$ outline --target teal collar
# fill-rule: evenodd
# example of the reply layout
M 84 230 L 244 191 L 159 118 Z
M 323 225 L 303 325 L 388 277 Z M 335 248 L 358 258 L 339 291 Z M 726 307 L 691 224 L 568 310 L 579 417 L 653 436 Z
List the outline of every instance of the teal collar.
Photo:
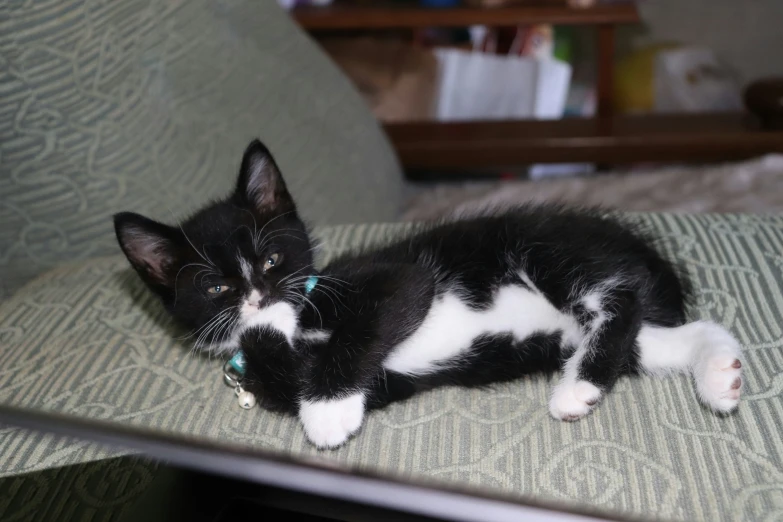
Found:
M 246 369 L 245 371 L 246 362 L 244 354 L 240 349 L 228 362 L 228 365 L 240 376 L 244 376 Z
M 240 377 L 245 375 L 246 367 L 246 360 L 243 352 L 240 350 L 228 361 L 227 365 L 237 373 Z M 318 283 L 319 277 L 315 275 L 312 275 L 306 279 L 304 286 L 305 294 L 309 295 L 315 288 Z
M 310 294 L 315 288 L 318 283 L 319 277 L 315 275 L 310 275 L 305 282 L 304 288 L 306 294 Z

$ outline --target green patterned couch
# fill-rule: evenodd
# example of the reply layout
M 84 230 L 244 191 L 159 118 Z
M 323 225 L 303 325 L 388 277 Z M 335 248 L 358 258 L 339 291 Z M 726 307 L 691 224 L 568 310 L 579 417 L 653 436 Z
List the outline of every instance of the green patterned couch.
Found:
M 242 150 L 252 138 L 259 137 L 272 148 L 307 219 L 316 224 L 393 220 L 398 214 L 403 183 L 397 160 L 370 112 L 347 80 L 295 26 L 273 0 L 101 0 L 0 1 L 0 300 L 3 304 L 0 355 L 6 369 L 14 368 L 20 342 L 37 344 L 31 351 L 56 366 L 69 360 L 69 349 L 50 360 L 47 355 L 65 339 L 42 323 L 32 327 L 30 314 L 8 313 L 20 299 L 32 304 L 24 283 L 64 262 L 86 267 L 118 252 L 110 218 L 117 210 L 130 209 L 166 220 L 178 218 L 210 198 L 223 194 L 233 186 Z M 36 436 L 0 427 L 0 474 L 10 477 L 0 481 L 0 520 L 112 520 L 147 486 L 155 468 L 153 464 L 125 459 L 54 469 L 96 458 L 83 443 L 38 444 Z M 12 401 L 20 392 L 49 403 L 53 396 L 31 379 L 38 371 L 31 365 L 19 371 L 10 369 L 0 391 L 0 401 Z M 108 405 L 81 403 L 82 414 L 106 416 Z M 110 349 L 103 338 L 78 341 Z M 46 298 L 42 318 L 55 300 Z
M 240 410 L 221 380 L 220 361 L 189 355 L 189 347 L 174 338 L 163 312 L 130 271 L 114 244 L 108 216 L 118 208 L 131 208 L 167 219 L 232 186 L 238 151 L 256 134 L 271 144 L 323 243 L 321 262 L 343 249 L 406 233 L 410 224 L 323 226 L 330 223 L 391 221 L 395 217 L 401 186 L 399 170 L 386 141 L 350 86 L 269 0 L 263 2 L 194 0 L 99 2 L 0 2 L 0 271 L 4 296 L 0 309 L 0 403 L 59 412 L 266 448 L 292 455 L 314 456 L 295 420 L 263 412 Z M 535 378 L 482 390 L 438 389 L 371 415 L 359 436 L 335 452 L 319 453 L 320 457 L 403 477 L 411 476 L 610 510 L 626 516 L 682 520 L 778 520 L 783 514 L 783 267 L 783 217 L 732 215 L 685 216 L 646 214 L 633 217 L 658 233 L 662 252 L 687 266 L 698 290 L 691 316 L 717 320 L 731 329 L 745 345 L 745 398 L 736 414 L 720 418 L 700 407 L 688 378 L 623 380 L 594 414 L 577 423 L 557 423 L 547 415 L 548 382 Z M 114 453 L 82 441 L 61 439 L 0 425 L 0 520 L 114 521 L 139 498 L 159 471 L 154 463 Z
M 688 378 L 623 380 L 594 414 L 574 424 L 551 420 L 546 407 L 550 383 L 537 378 L 498 386 L 490 390 L 439 389 L 370 415 L 360 434 L 337 452 L 319 452 L 320 457 L 404 477 L 413 476 L 504 491 L 508 494 L 591 505 L 625 514 L 675 520 L 775 520 L 783 510 L 783 402 L 780 397 L 783 372 L 783 218 L 740 215 L 685 216 L 646 214 L 633 217 L 659 233 L 662 252 L 686 265 L 698 289 L 692 317 L 710 318 L 730 327 L 745 346 L 745 398 L 736 414 L 719 418 L 699 405 Z M 118 255 L 63 266 L 38 277 L 0 307 L 1 398 L 4 403 L 98 418 L 269 449 L 292 455 L 315 455 L 295 419 L 263 412 L 239 410 L 232 392 L 221 382 L 221 362 L 189 354 L 189 347 L 173 338 L 165 314 Z M 36 488 L 62 489 L 69 484 L 79 485 L 65 498 L 82 510 L 97 510 L 99 498 L 115 512 L 134 498 L 154 475 L 154 465 L 110 460 L 76 468 L 77 473 L 52 470 L 35 475 L 33 481 L 12 475 L 108 458 L 108 454 L 97 446 L 6 428 L 0 437 L 5 496 L 34 497 Z M 404 233 L 411 225 L 350 225 L 319 230 L 323 261 L 340 250 Z M 0 519 L 6 520 L 24 503 L 0 504 Z M 64 500 L 50 509 L 63 509 Z

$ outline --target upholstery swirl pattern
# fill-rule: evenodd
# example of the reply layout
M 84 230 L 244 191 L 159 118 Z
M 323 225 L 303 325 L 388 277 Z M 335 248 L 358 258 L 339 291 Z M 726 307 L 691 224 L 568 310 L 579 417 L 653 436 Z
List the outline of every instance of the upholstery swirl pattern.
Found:
M 7 296 L 29 278 L 64 261 L 89 258 L 117 252 L 109 215 L 120 210 L 132 210 L 171 221 L 232 187 L 243 149 L 254 136 L 263 139 L 275 154 L 305 216 L 320 224 L 389 220 L 397 215 L 402 178 L 396 159 L 372 115 L 347 80 L 295 26 L 273 0 L 127 0 L 106 2 L 101 0 L 0 0 L 0 298 Z
M 358 436 L 336 452 L 318 452 L 307 443 L 295 419 L 265 412 L 240 410 L 231 391 L 221 382 L 220 362 L 189 354 L 188 341 L 181 340 L 121 257 L 107 257 L 61 267 L 38 277 L 0 307 L 0 401 L 24 407 L 45 409 L 274 450 L 285 454 L 311 456 L 395 475 L 498 490 L 506 494 L 592 506 L 625 514 L 673 520 L 774 520 L 783 506 L 783 398 L 783 216 L 639 214 L 631 217 L 657 232 L 663 253 L 687 267 L 697 290 L 691 317 L 713 319 L 729 327 L 745 346 L 745 396 L 736 415 L 717 416 L 700 406 L 688 377 L 624 379 L 592 415 L 576 423 L 560 423 L 548 417 L 547 400 L 551 383 L 540 377 L 499 385 L 487 390 L 437 389 L 370 415 Z M 57 439 L 6 427 L 0 433 L 1 491 L 8 491 L 15 474 L 105 458 L 105 451 L 84 442 Z M 405 233 L 413 225 L 362 225 L 321 229 L 323 260 L 339 251 Z

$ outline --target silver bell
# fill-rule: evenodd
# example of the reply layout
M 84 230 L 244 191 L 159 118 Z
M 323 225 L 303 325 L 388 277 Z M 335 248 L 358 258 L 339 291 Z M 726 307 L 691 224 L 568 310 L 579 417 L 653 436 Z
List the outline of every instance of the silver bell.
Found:
M 251 393 L 247 391 L 242 391 L 237 395 L 239 406 L 244 409 L 249 409 L 253 408 L 256 404 L 256 400 L 255 396 Z

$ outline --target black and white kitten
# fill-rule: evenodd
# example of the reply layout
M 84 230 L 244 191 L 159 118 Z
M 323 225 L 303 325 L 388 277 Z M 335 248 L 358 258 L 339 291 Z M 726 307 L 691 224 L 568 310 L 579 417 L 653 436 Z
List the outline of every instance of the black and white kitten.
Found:
M 180 323 L 190 330 L 198 347 L 217 352 L 245 351 L 248 370 L 241 385 L 258 396 L 263 407 L 297 413 L 309 440 L 320 447 L 338 447 L 360 428 L 366 411 L 410 396 L 419 390 L 445 384 L 475 386 L 515 379 L 532 372 L 563 370 L 548 407 L 555 419 L 574 420 L 589 414 L 622 374 L 691 372 L 701 402 L 719 413 L 736 409 L 742 386 L 739 344 L 723 327 L 707 321 L 685 323 L 685 287 L 672 266 L 650 247 L 647 240 L 621 223 L 589 211 L 537 205 L 434 225 L 410 237 L 373 250 L 343 255 L 321 270 L 314 288 L 304 288 L 315 273 L 310 238 L 273 158 L 261 143 L 255 140 L 245 151 L 236 191 L 223 201 L 215 202 L 174 228 L 128 212 L 115 215 L 116 237 L 132 266 Z

